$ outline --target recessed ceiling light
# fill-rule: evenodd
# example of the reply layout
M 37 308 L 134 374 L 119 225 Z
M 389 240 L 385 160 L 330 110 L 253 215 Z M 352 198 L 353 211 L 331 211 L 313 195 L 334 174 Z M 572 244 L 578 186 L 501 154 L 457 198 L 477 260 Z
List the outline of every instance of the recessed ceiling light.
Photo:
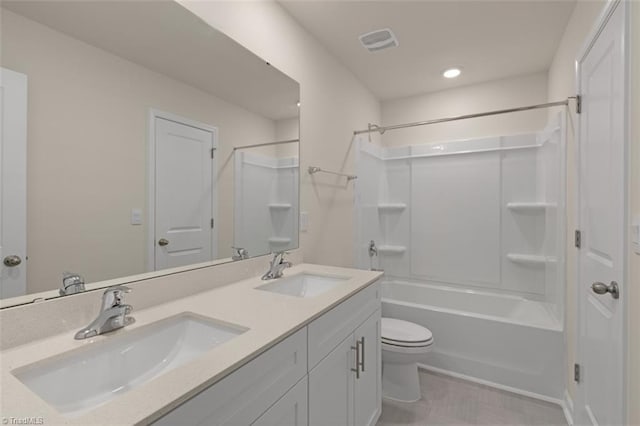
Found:
M 461 73 L 461 70 L 458 68 L 452 68 L 448 69 L 443 72 L 443 76 L 446 78 L 454 78 L 458 77 Z
M 296 106 L 299 107 L 300 107 L 301 104 L 300 101 L 297 101 Z

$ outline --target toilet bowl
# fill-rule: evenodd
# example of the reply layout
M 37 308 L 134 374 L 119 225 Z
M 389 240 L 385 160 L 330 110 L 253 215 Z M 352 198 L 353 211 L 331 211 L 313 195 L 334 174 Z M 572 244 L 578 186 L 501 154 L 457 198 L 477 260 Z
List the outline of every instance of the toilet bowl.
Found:
M 414 402 L 421 399 L 421 394 L 417 362 L 430 350 L 434 340 L 431 331 L 426 328 L 411 322 L 390 318 L 382 318 L 381 325 L 382 351 L 382 393 L 384 398 L 405 402 Z

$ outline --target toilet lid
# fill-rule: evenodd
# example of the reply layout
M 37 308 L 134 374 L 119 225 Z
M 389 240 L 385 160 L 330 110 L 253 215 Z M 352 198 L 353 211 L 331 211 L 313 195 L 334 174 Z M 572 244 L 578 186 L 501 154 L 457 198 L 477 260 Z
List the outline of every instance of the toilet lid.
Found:
M 381 333 L 382 341 L 392 344 L 397 344 L 417 346 L 422 346 L 427 344 L 434 339 L 430 330 L 417 324 L 402 320 L 391 318 L 382 318 L 381 323 Z

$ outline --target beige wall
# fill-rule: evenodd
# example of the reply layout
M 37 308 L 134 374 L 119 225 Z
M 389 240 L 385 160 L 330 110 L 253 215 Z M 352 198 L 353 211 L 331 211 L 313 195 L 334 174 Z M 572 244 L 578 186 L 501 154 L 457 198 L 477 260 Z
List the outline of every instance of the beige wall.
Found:
M 388 101 L 382 102 L 382 125 L 391 125 L 488 111 L 537 104 L 547 102 L 547 73 L 534 74 L 498 80 Z M 540 131 L 545 127 L 548 113 L 543 109 L 533 111 L 479 118 L 391 131 L 382 135 L 382 143 L 386 146 L 395 146 L 512 134 Z
M 218 127 L 220 149 L 218 153 L 219 205 L 219 256 L 227 257 L 231 255 L 233 201 L 232 196 L 233 162 L 229 161 L 232 146 L 275 140 L 275 122 L 249 112 L 182 83 L 127 61 L 8 11 L 2 10 L 2 66 L 28 75 L 28 201 L 29 293 L 58 287 L 63 270 L 82 273 L 89 282 L 139 273 L 146 270 L 146 156 L 148 109 L 152 107 Z M 143 209 L 143 226 L 130 226 L 130 214 L 133 207 Z
M 343 266 L 353 266 L 353 185 L 345 185 L 344 179 L 317 174 L 312 181 L 306 172 L 307 166 L 314 165 L 329 169 L 351 172 L 354 168 L 353 158 L 352 132 L 380 119 L 379 104 L 373 95 L 343 66 L 275 2 L 254 1 L 236 2 L 228 1 L 204 2 L 180 0 L 183 4 L 205 20 L 299 82 L 301 86 L 301 211 L 308 211 L 310 220 L 308 232 L 301 233 L 301 246 L 304 251 L 305 261 Z
M 640 364 L 640 256 L 630 249 L 630 278 L 628 284 L 629 293 L 628 306 L 628 345 L 629 349 L 628 358 L 629 371 L 628 394 L 628 419 L 630 424 L 640 425 Z M 631 3 L 631 49 L 632 69 L 631 73 L 632 95 L 631 120 L 632 125 L 631 144 L 631 183 L 630 187 L 631 197 L 631 217 L 640 218 L 640 83 L 640 2 L 636 1 Z

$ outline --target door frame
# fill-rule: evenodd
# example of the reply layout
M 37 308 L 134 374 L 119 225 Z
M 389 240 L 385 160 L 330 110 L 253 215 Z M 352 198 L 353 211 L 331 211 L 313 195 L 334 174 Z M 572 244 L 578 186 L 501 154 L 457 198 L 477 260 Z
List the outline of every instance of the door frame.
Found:
M 22 259 L 22 264 L 15 268 L 20 268 L 18 275 L 22 276 L 20 293 L 12 296 L 5 294 L 4 298 L 24 296 L 27 292 L 27 264 L 28 260 L 27 243 L 27 165 L 28 101 L 28 75 L 21 73 L 0 66 L 0 79 L 5 92 L 4 104 L 1 112 L 3 116 L 9 115 L 15 126 L 2 126 L 0 138 L 0 181 L 6 183 L 12 180 L 6 177 L 21 175 L 22 179 L 14 180 L 11 191 L 6 191 L 6 187 L 0 188 L 0 217 L 5 218 L 0 222 L 1 230 L 0 234 L 3 241 L 0 241 L 0 261 L 10 254 L 18 254 Z M 11 238 L 12 253 L 6 251 L 3 242 L 7 242 L 9 233 Z M 7 97 L 13 98 L 14 104 L 11 109 L 7 108 Z M 8 222 L 12 223 L 12 232 L 8 233 Z M 9 204 L 17 208 L 8 209 Z M 10 145 L 9 140 L 13 141 Z
M 623 221 L 624 227 L 622 234 L 622 260 L 623 286 L 620 301 L 623 320 L 622 341 L 622 355 L 623 361 L 621 367 L 623 380 L 622 385 L 623 400 L 621 417 L 626 424 L 628 408 L 628 380 L 627 376 L 628 356 L 628 327 L 627 323 L 628 315 L 628 303 L 627 299 L 630 273 L 629 250 L 628 246 L 631 214 L 630 197 L 630 172 L 631 168 L 630 147 L 631 124 L 630 115 L 631 100 L 630 91 L 631 62 L 630 57 L 631 51 L 629 47 L 630 39 L 630 19 L 629 6 L 627 0 L 608 0 L 592 29 L 589 33 L 583 46 L 579 51 L 575 61 L 575 71 L 576 93 L 580 94 L 581 82 L 581 64 L 585 59 L 614 12 L 619 8 L 623 14 L 623 28 L 624 94 L 624 129 L 623 148 L 625 161 L 620 165 L 623 169 L 624 193 Z M 576 187 L 573 198 L 574 204 L 574 219 L 577 229 L 581 229 L 580 214 L 580 192 L 581 184 L 580 173 L 581 143 L 581 124 L 582 116 L 577 113 L 577 124 L 575 132 L 574 163 L 575 161 L 574 176 Z M 576 282 L 572 296 L 576 304 L 576 319 L 573 342 L 575 346 L 575 358 L 574 362 L 580 364 L 582 359 L 581 335 L 580 335 L 583 318 L 580 285 Z M 571 404 L 574 412 L 571 413 L 575 422 L 576 410 L 584 404 L 584 388 L 578 383 L 576 387 L 575 404 Z M 580 255 L 578 251 L 574 268 L 576 280 L 580 278 Z
M 147 252 L 147 272 L 155 272 L 155 227 L 156 157 L 156 145 L 155 122 L 158 118 L 163 119 L 184 125 L 211 132 L 213 136 L 212 145 L 214 152 L 218 149 L 218 128 L 214 126 L 194 120 L 172 113 L 153 108 L 148 110 L 147 135 L 147 214 L 146 238 Z M 217 259 L 218 223 L 217 196 L 218 189 L 217 180 L 217 157 L 215 154 L 212 159 L 212 214 L 215 225 L 211 234 L 211 261 Z

